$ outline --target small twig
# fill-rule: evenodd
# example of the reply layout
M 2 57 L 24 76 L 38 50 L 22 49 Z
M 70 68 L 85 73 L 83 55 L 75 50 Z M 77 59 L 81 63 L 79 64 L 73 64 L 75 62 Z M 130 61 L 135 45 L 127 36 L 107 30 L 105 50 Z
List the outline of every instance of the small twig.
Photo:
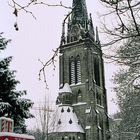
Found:
M 131 14 L 133 21 L 135 25 L 136 30 L 138 34 L 139 36 L 140 34 L 137 22 L 136 21 L 132 8 L 130 2 L 130 0 L 127 0 L 128 4 Z
M 18 12 L 22 10 L 26 12 L 27 13 L 31 14 L 34 19 L 36 19 L 35 15 L 33 14 L 34 13 L 26 9 L 28 8 L 28 7 L 34 3 L 34 1 L 29 2 L 27 5 L 23 6 L 18 3 L 14 0 L 12 0 L 13 4 L 13 6 L 9 3 L 8 3 L 10 7 L 11 5 L 12 9 L 13 7 L 15 11 L 16 8 L 17 12 Z
M 69 7 L 62 4 L 62 2 L 59 3 L 61 4 L 50 4 L 42 2 L 35 2 L 34 5 L 40 4 L 41 5 L 45 5 L 49 7 L 62 7 L 68 9 L 72 9 L 72 7 Z
M 62 34 L 60 44 L 58 48 L 55 49 L 57 50 L 53 50 L 54 54 L 53 55 L 45 64 L 41 62 L 43 66 L 42 67 L 39 71 L 39 78 L 41 81 L 41 74 L 43 74 L 43 78 L 45 83 L 46 83 L 47 87 L 48 87 L 45 75 L 45 71 L 46 67 L 52 64 L 54 67 L 54 71 L 56 66 L 55 65 L 56 60 L 55 59 L 58 55 L 60 47 L 62 46 L 64 41 L 65 35 L 65 27 L 66 21 L 70 15 L 71 15 L 73 11 L 76 6 L 76 5 L 72 8 L 71 12 L 68 13 L 64 19 L 62 25 Z M 66 8 L 68 7 L 63 6 L 61 2 L 60 5 L 52 5 L 55 6 L 60 6 Z M 50 4 L 49 6 L 51 6 Z M 47 5 L 48 7 L 48 4 Z

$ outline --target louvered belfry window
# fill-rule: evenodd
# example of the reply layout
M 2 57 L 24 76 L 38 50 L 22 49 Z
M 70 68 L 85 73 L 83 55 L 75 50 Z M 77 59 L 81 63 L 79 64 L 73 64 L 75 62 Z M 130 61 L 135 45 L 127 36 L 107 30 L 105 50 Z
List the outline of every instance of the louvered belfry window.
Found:
M 81 57 L 77 56 L 76 61 L 76 83 L 80 83 L 81 81 L 81 67 L 80 58 Z
M 71 57 L 70 62 L 70 84 L 75 84 L 75 62 L 73 57 Z
M 72 56 L 70 59 L 70 84 L 74 84 L 82 82 L 81 81 L 81 64 L 79 55 L 75 58 Z

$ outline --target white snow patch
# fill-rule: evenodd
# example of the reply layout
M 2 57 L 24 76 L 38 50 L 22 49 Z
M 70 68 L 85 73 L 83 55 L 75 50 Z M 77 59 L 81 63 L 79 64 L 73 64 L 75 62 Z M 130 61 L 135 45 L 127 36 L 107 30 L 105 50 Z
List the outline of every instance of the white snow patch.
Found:
M 78 103 L 71 105 L 73 106 L 84 105 L 88 104 L 85 102 L 78 102 Z
M 63 56 L 63 53 L 59 53 L 59 56 Z
M 96 108 L 95 110 L 98 115 L 99 113 L 99 112 Z
M 77 83 L 75 84 L 77 85 L 81 85 L 83 83 L 79 82 Z
M 101 128 L 102 127 L 98 126 L 98 129 L 101 130 Z
M 91 126 L 86 126 L 85 129 L 91 129 Z
M 87 108 L 85 111 L 85 113 L 90 113 L 91 112 L 91 108 Z
M 60 92 L 58 93 L 65 93 L 63 92 L 68 93 L 72 93 L 70 86 L 68 83 L 65 83 L 64 87 L 58 91 Z

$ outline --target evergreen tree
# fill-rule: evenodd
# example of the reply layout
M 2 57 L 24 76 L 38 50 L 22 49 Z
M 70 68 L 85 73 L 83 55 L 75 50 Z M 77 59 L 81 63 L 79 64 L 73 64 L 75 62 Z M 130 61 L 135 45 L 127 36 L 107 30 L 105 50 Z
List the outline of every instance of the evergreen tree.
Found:
M 116 85 L 115 90 L 116 94 L 117 92 L 118 102 L 121 112 L 122 116 L 122 120 L 120 128 L 121 128 L 121 131 L 127 134 L 132 134 L 133 137 L 135 134 L 139 134 L 140 130 L 140 106 L 140 49 L 139 45 L 140 45 L 139 37 L 134 37 L 134 38 L 130 40 L 130 39 L 119 48 L 117 52 L 117 57 L 118 57 L 117 61 L 119 64 L 123 64 L 121 67 L 119 72 L 117 73 L 116 74 L 114 78 L 114 82 Z
M 26 91 L 17 91 L 16 89 L 16 85 L 20 83 L 19 81 L 15 80 L 15 72 L 17 71 L 13 71 L 9 69 L 9 65 L 12 59 L 12 57 L 6 57 L 8 58 L 0 59 L 0 117 L 2 117 L 3 116 L 12 118 L 14 121 L 14 127 L 15 125 L 14 131 L 18 132 L 19 133 L 24 133 L 26 130 L 25 119 L 27 119 L 33 117 L 33 116 L 29 111 L 33 104 L 29 99 L 22 98 L 23 95 L 26 95 Z M 6 47 L 6 46 L 10 40 L 6 40 L 6 39 L 2 37 L 2 32 L 0 35 L 0 51 L 5 49 Z

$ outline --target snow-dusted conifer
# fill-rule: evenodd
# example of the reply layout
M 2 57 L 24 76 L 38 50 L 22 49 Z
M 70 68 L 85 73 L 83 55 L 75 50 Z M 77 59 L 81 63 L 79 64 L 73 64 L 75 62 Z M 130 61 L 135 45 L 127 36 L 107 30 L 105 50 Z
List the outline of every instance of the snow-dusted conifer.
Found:
M 33 117 L 33 116 L 29 111 L 33 104 L 29 99 L 22 98 L 23 95 L 26 95 L 26 91 L 17 91 L 16 89 L 16 85 L 21 82 L 15 80 L 15 72 L 17 71 L 13 71 L 9 69 L 9 65 L 12 59 L 12 57 L 8 57 L 3 59 L 1 57 L 0 60 L 0 117 L 4 116 L 7 117 L 14 119 L 14 123 L 15 127 L 14 131 L 21 133 L 25 132 L 26 129 L 25 120 L 26 119 Z M 2 34 L 0 34 L 0 52 L 5 49 L 7 44 L 9 41 L 2 37 Z

